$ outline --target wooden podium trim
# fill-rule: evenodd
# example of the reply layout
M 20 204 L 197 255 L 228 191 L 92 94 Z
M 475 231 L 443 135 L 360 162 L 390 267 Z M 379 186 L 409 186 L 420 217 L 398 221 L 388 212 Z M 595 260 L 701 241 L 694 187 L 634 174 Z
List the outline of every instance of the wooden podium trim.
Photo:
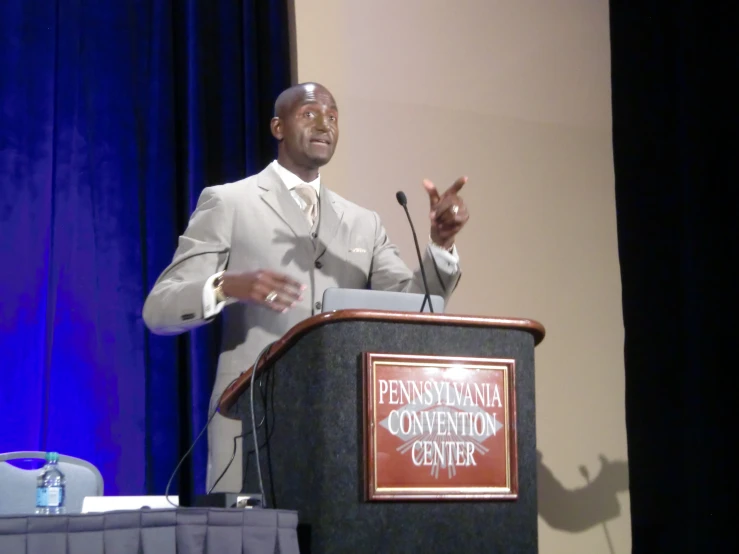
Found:
M 295 325 L 282 337 L 273 343 L 264 355 L 256 368 L 257 372 L 272 365 L 306 334 L 313 329 L 324 325 L 346 321 L 374 321 L 464 326 L 469 327 L 485 327 L 522 330 L 533 334 L 535 345 L 540 344 L 545 336 L 545 330 L 542 324 L 534 320 L 522 319 L 424 313 L 383 311 L 379 310 L 339 310 L 315 315 Z M 222 416 L 232 418 L 228 413 L 243 393 L 248 389 L 252 373 L 256 369 L 252 365 L 226 388 L 219 400 L 218 408 Z

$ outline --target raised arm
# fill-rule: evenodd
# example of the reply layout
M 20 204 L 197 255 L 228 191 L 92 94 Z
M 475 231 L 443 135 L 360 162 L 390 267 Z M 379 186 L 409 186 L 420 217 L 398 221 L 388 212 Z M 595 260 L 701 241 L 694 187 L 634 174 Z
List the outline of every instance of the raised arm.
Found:
M 422 261 L 431 293 L 441 295 L 448 299 L 458 282 L 461 275 L 459 269 L 459 258 L 454 244 L 456 236 L 468 221 L 469 215 L 465 203 L 458 193 L 467 181 L 467 177 L 460 177 L 443 193 L 439 193 L 431 181 L 424 180 L 423 185 L 429 197 L 430 205 L 429 216 L 431 224 L 429 236 L 431 242 L 423 252 Z M 425 293 L 420 268 L 412 273 L 400 258 L 397 248 L 389 240 L 378 216 L 375 213 L 376 225 L 375 241 L 370 284 L 372 289 Z

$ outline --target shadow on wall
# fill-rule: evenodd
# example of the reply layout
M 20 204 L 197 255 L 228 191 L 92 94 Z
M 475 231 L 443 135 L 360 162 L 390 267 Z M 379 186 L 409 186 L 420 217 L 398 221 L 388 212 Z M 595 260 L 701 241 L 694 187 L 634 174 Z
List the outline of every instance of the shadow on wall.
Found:
M 592 480 L 586 467 L 581 465 L 579 469 L 586 483 L 582 488 L 567 489 L 558 481 L 552 472 L 543 462 L 543 454 L 537 450 L 538 496 L 538 512 L 540 517 L 554 529 L 575 533 L 582 532 L 602 524 L 612 553 L 613 547 L 605 523 L 618 517 L 622 511 L 616 494 L 628 490 L 628 466 L 626 461 L 608 461 L 605 456 L 600 455 L 601 467 L 600 472 Z

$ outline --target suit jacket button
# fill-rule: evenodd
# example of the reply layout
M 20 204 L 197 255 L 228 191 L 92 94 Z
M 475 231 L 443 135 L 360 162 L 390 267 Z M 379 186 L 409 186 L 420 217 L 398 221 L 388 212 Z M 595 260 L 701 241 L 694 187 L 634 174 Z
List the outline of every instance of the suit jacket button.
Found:
M 315 262 L 315 266 L 317 269 L 321 269 L 322 267 L 322 262 L 318 261 Z
M 315 305 L 315 309 L 317 310 L 321 310 L 322 305 L 321 302 L 316 302 Z

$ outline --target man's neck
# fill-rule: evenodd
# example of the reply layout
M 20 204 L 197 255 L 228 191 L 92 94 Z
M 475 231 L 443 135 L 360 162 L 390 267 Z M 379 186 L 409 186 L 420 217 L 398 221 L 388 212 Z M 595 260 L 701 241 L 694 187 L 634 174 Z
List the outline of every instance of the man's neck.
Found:
M 296 165 L 291 160 L 278 156 L 277 160 L 280 165 L 300 178 L 304 183 L 309 183 L 315 180 L 319 174 L 319 168 L 308 168 Z

